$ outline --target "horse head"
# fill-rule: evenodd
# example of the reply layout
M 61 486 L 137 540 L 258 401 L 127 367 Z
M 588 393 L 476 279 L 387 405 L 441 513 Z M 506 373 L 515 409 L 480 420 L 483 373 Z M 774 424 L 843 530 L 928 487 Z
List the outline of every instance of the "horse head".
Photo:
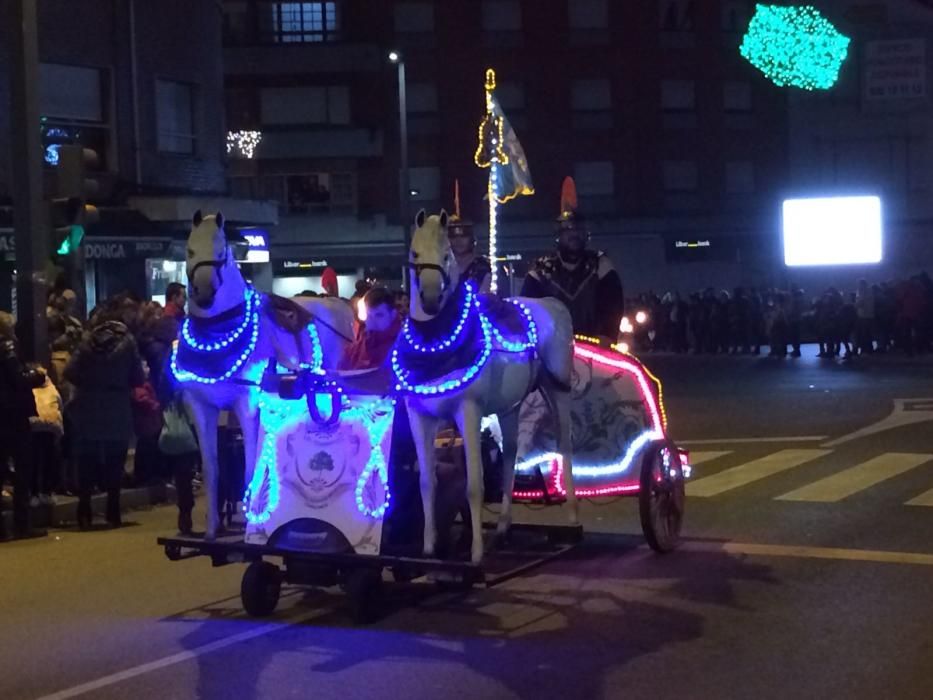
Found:
M 222 212 L 204 217 L 199 209 L 193 216 L 193 226 L 187 242 L 187 273 L 192 314 L 198 315 L 217 314 L 242 302 L 243 282 L 223 230 L 224 220 Z
M 458 267 L 450 246 L 447 231 L 448 215 L 443 209 L 439 215 L 427 216 L 423 209 L 417 213 L 415 221 L 416 227 L 412 237 L 408 264 L 411 269 L 411 315 L 418 320 L 424 320 L 437 315 L 442 307 L 455 291 L 459 281 Z

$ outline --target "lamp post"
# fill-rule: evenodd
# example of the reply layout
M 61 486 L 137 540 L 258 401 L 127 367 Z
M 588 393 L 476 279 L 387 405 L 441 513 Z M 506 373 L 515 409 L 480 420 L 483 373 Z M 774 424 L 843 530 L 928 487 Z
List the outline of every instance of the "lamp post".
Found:
M 403 231 L 404 253 L 407 262 L 407 258 L 411 243 L 410 214 L 410 209 L 409 205 L 411 193 L 408 160 L 407 102 L 406 93 L 406 82 L 405 63 L 400 52 L 393 49 L 388 55 L 389 61 L 397 66 L 399 109 L 400 153 L 400 170 L 399 195 L 400 217 Z M 410 286 L 407 264 L 403 268 L 403 286 L 408 291 Z

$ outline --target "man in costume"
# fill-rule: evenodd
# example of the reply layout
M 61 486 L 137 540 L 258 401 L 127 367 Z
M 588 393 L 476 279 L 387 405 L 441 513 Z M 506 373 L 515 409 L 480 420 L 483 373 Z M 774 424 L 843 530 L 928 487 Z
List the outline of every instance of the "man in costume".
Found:
M 557 250 L 541 257 L 534 262 L 523 284 L 521 296 L 536 298 L 551 296 L 561 300 L 570 310 L 575 334 L 616 338 L 624 308 L 624 299 L 621 281 L 610 260 L 604 253 L 586 248 L 591 236 L 583 216 L 579 211 L 573 178 L 567 177 L 564 181 L 561 194 L 561 213 L 557 220 L 558 227 Z
M 459 190 L 459 182 L 455 181 L 454 213 L 448 219 L 448 236 L 452 251 L 456 259 L 461 280 L 468 280 L 473 282 L 480 293 L 490 293 L 491 269 L 489 260 L 476 252 L 476 242 L 472 222 L 461 218 Z

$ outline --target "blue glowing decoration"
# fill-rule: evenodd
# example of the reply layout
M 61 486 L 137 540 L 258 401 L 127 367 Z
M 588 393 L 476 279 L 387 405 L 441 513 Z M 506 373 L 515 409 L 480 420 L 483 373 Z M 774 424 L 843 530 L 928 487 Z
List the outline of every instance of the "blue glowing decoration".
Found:
M 229 380 L 243 367 L 255 349 L 259 339 L 260 322 L 258 304 L 252 307 L 247 302 L 247 308 L 244 312 L 251 330 L 250 340 L 240 355 L 233 362 L 227 370 L 217 376 L 211 377 L 202 376 L 188 370 L 179 367 L 177 355 L 180 342 L 188 343 L 188 337 L 183 333 L 182 339 L 174 345 L 171 356 L 170 367 L 173 375 L 178 382 L 195 382 L 208 385 L 212 385 Z M 194 349 L 202 352 L 215 350 L 212 344 L 209 350 L 204 350 L 205 345 L 198 346 L 192 345 Z
M 467 294 L 457 325 L 451 334 L 443 340 L 430 345 L 426 345 L 414 339 L 407 322 L 403 327 L 403 337 L 410 349 L 420 353 L 433 353 L 440 352 L 450 347 L 459 337 L 470 318 L 475 314 L 480 324 L 482 333 L 482 342 L 477 358 L 460 376 L 437 383 L 414 384 L 409 381 L 410 372 L 402 366 L 398 347 L 393 349 L 391 357 L 391 366 L 396 379 L 396 391 L 425 396 L 441 395 L 463 388 L 476 378 L 487 362 L 494 348 L 494 342 L 507 352 L 512 353 L 526 352 L 535 348 L 538 340 L 537 327 L 527 306 L 516 300 L 507 300 L 519 308 L 526 320 L 525 339 L 518 341 L 509 341 L 481 310 L 479 302 L 470 283 L 465 283 Z
M 59 162 L 59 150 L 60 146 L 57 144 L 53 144 L 46 147 L 44 157 L 46 163 L 53 166 L 57 166 Z
M 273 394 L 263 393 L 259 402 L 261 422 L 265 434 L 256 467 L 243 499 L 246 504 L 246 519 L 252 524 L 261 524 L 268 521 L 280 503 L 281 483 L 277 465 L 277 441 L 280 435 L 307 420 L 306 402 L 282 399 Z M 325 385 L 336 389 L 344 406 L 340 420 L 357 421 L 367 428 L 371 448 L 369 458 L 357 481 L 354 494 L 357 507 L 361 514 L 374 519 L 381 519 L 385 514 L 392 499 L 388 487 L 388 469 L 386 456 L 383 452 L 381 444 L 393 421 L 394 399 L 387 399 L 358 406 L 348 407 L 349 402 L 336 382 L 328 381 Z M 364 496 L 366 485 L 374 475 L 379 479 L 385 494 L 383 502 L 376 506 L 367 505 Z M 254 503 L 263 493 L 263 483 L 268 481 L 263 504 Z M 315 400 L 322 394 L 316 393 Z
M 430 345 L 425 345 L 415 339 L 414 334 L 410 326 L 410 319 L 406 319 L 402 329 L 404 337 L 411 349 L 420 353 L 435 353 L 449 348 L 456 342 L 463 330 L 475 304 L 475 293 L 471 283 L 465 281 L 466 296 L 459 320 L 451 334 L 445 339 Z
M 319 334 L 313 322 L 307 327 L 312 349 L 312 361 L 308 369 L 314 372 L 318 372 L 322 370 L 323 364 L 323 348 L 321 343 Z
M 664 439 L 663 433 L 653 430 L 647 430 L 638 435 L 630 444 L 624 456 L 620 461 L 601 465 L 584 465 L 573 462 L 573 474 L 574 478 L 580 477 L 589 478 L 616 476 L 626 473 L 631 467 L 635 459 L 643 448 L 652 441 Z M 557 453 L 547 453 L 516 464 L 515 471 L 521 473 L 532 472 L 543 464 L 551 464 L 562 457 Z
M 244 296 L 246 304 L 242 324 L 221 340 L 215 342 L 201 343 L 193 336 L 190 329 L 191 319 L 187 318 L 182 325 L 182 335 L 188 346 L 199 352 L 209 352 L 221 350 L 238 340 L 249 327 L 253 314 L 260 301 L 260 295 L 247 286 Z

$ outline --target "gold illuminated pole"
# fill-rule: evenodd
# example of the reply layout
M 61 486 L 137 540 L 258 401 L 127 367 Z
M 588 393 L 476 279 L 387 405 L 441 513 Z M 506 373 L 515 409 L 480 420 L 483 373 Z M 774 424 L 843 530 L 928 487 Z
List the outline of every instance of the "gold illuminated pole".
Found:
M 477 166 L 490 169 L 487 187 L 489 214 L 489 257 L 491 265 L 490 292 L 496 295 L 498 287 L 497 261 L 498 257 L 497 244 L 497 222 L 499 166 L 508 164 L 509 160 L 503 149 L 503 118 L 495 114 L 493 95 L 496 85 L 496 78 L 494 69 L 487 69 L 485 76 L 485 91 L 486 113 L 479 127 L 479 144 L 474 159 Z

